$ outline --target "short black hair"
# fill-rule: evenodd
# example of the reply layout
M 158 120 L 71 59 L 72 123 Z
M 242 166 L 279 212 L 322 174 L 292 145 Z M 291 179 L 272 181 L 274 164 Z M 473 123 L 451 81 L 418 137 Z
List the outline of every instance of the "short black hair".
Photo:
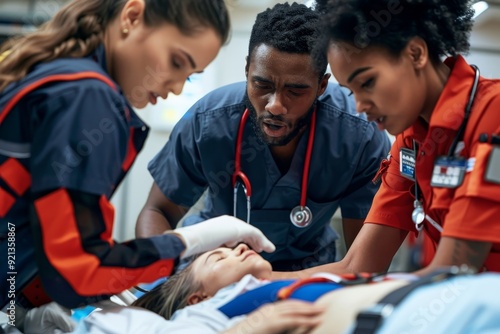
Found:
M 469 37 L 473 24 L 473 11 L 470 1 L 466 0 L 326 0 L 317 0 L 317 5 L 322 14 L 323 38 L 321 43 L 323 47 L 331 41 L 338 42 L 345 42 L 359 49 L 371 46 L 379 46 L 384 48 L 394 55 L 399 55 L 411 38 L 420 37 L 427 42 L 430 58 L 434 61 L 439 61 L 442 56 L 455 56 L 460 53 L 467 53 L 470 47 Z
M 328 7 L 328 1 L 330 0 L 316 0 L 314 6 L 315 10 L 321 13 L 325 13 Z
M 283 52 L 301 54 L 309 54 L 311 55 L 316 46 L 320 34 L 319 27 L 320 18 L 319 13 L 303 4 L 294 3 L 291 4 L 287 3 L 278 4 L 258 14 L 252 29 L 249 43 L 248 56 L 248 62 L 250 62 L 254 49 L 261 44 L 265 44 Z M 321 79 L 326 71 L 327 65 L 326 48 L 325 48 L 324 57 L 314 57 L 314 66 Z

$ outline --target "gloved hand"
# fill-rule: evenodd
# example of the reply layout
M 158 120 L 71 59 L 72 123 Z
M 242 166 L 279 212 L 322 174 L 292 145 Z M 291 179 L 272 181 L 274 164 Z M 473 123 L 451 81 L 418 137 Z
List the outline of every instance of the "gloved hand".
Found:
M 181 259 L 200 253 L 208 251 L 224 245 L 231 247 L 235 246 L 239 243 L 244 242 L 256 252 L 265 251 L 269 253 L 275 250 L 274 244 L 266 238 L 260 230 L 247 223 L 232 216 L 225 215 L 214 218 L 205 221 L 191 226 L 181 227 L 171 231 L 165 232 L 180 235 L 186 245 L 186 249 L 181 256 Z
M 26 315 L 24 322 L 24 333 L 37 334 L 56 334 L 72 332 L 76 327 L 76 322 L 71 317 L 71 311 L 52 301 L 51 303 L 29 310 Z

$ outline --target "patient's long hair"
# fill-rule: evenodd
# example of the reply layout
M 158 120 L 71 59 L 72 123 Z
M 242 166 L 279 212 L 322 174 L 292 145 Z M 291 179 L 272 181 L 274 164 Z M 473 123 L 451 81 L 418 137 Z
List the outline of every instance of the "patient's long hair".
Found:
M 168 278 L 166 282 L 157 286 L 136 300 L 131 306 L 141 307 L 163 316 L 165 319 L 169 320 L 176 311 L 187 306 L 188 298 L 191 294 L 199 291 L 202 287 L 201 282 L 197 281 L 194 276 L 192 261 L 191 264 L 181 271 Z
M 116 18 L 128 0 L 73 0 L 63 7 L 54 17 L 33 33 L 8 40 L 0 48 L 0 55 L 4 52 L 5 59 L 0 62 L 0 92 L 11 83 L 19 80 L 25 76 L 33 66 L 39 63 L 65 57 L 78 58 L 88 55 L 103 41 L 104 31 L 109 23 Z M 224 0 L 145 0 L 144 23 L 149 26 L 157 26 L 165 22 L 175 25 L 182 33 L 188 36 L 206 28 L 213 28 L 220 37 L 223 44 L 227 42 L 230 30 L 230 21 L 227 7 Z

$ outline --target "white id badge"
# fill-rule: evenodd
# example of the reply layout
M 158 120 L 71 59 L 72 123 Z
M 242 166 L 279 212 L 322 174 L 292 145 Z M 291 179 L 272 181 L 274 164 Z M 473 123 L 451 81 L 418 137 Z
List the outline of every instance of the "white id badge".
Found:
M 415 160 L 416 155 L 415 151 L 410 149 L 405 148 L 401 148 L 400 151 L 400 174 L 405 177 L 413 181 L 415 181 L 415 168 L 416 158 Z
M 466 172 L 467 166 L 467 159 L 460 157 L 453 157 L 441 156 L 436 158 L 434 165 L 433 173 L 431 180 L 431 186 L 441 188 L 456 188 L 462 184 Z

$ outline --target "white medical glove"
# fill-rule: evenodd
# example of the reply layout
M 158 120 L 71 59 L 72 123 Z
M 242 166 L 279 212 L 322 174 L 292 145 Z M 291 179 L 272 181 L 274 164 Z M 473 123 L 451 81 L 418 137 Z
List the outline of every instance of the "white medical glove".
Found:
M 24 322 L 24 333 L 37 334 L 51 334 L 70 333 L 76 328 L 76 324 L 75 320 L 71 318 L 71 311 L 52 301 L 51 303 L 29 310 L 26 315 Z
M 232 216 L 226 215 L 213 218 L 191 226 L 181 227 L 165 233 L 173 233 L 179 235 L 187 246 L 180 259 L 185 258 L 214 249 L 223 245 L 230 247 L 236 246 L 239 243 L 243 242 L 257 252 L 265 251 L 269 253 L 275 250 L 274 244 L 268 239 L 264 235 L 260 230 L 245 222 Z

